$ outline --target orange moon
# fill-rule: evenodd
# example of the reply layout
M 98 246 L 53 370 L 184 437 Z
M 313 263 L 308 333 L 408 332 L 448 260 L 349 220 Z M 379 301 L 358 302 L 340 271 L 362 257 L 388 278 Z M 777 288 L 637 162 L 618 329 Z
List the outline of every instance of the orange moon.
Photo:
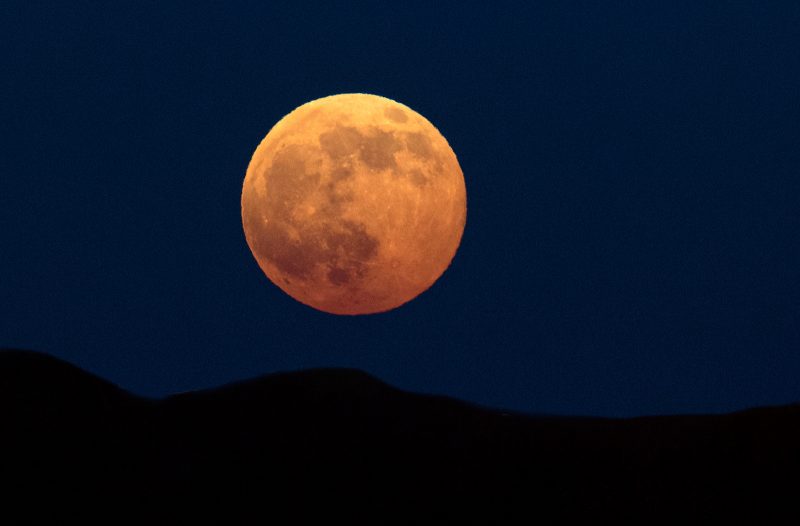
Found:
M 243 227 L 248 244 L 261 269 L 272 282 L 296 300 L 324 312 L 350 315 L 376 313 L 395 309 L 429 288 L 446 270 L 459 247 L 466 219 L 466 192 L 463 174 L 453 150 L 438 130 L 420 114 L 402 104 L 380 96 L 365 94 L 341 94 L 314 100 L 295 109 L 276 124 L 257 147 L 246 172 L 241 201 Z

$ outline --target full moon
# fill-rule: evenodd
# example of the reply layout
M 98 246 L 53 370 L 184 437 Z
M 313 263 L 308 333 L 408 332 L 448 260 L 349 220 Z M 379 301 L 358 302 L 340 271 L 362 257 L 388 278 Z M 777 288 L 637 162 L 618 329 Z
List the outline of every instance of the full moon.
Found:
M 391 310 L 409 301 L 428 289 L 449 266 L 459 246 L 466 221 L 466 192 L 463 174 L 455 154 L 444 137 L 426 118 L 404 105 L 383 97 L 366 94 L 341 94 L 314 100 L 295 109 L 276 124 L 257 147 L 246 171 L 241 200 L 242 221 L 247 242 L 261 269 L 272 282 L 296 300 L 321 311 L 345 315 L 368 314 Z

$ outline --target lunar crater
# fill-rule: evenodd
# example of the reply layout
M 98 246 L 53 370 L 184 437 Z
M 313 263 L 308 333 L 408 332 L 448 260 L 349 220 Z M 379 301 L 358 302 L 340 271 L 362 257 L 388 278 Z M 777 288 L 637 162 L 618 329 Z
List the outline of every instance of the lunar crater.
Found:
M 403 123 L 407 122 L 408 118 L 404 111 L 402 109 L 395 107 L 389 107 L 384 110 L 384 115 L 391 120 L 399 123 Z
M 341 125 L 337 125 L 332 129 L 319 134 L 318 140 L 320 147 L 329 157 L 334 162 L 344 159 L 349 159 L 357 155 L 362 162 L 369 167 L 376 170 L 382 170 L 397 167 L 395 153 L 405 147 L 392 130 L 388 132 L 376 127 L 370 127 L 366 134 L 353 127 Z
M 423 171 L 418 168 L 414 168 L 408 171 L 409 177 L 413 184 L 419 187 L 425 186 L 429 181 L 428 176 L 423 173 Z
M 329 278 L 332 283 L 339 285 L 364 276 L 366 266 L 378 254 L 379 240 L 367 234 L 365 226 L 346 220 L 327 221 L 318 225 L 310 222 L 298 225 L 296 238 L 291 234 L 291 225 L 271 223 L 263 232 L 264 244 L 259 244 L 258 255 L 271 263 L 277 268 L 287 275 L 306 280 L 312 277 L 319 267 L 329 267 L 335 271 Z
M 420 158 L 426 160 L 433 157 L 434 150 L 428 137 L 421 133 L 416 132 L 405 133 L 405 141 L 408 149 L 411 153 Z
M 360 158 L 368 167 L 378 170 L 383 170 L 389 168 L 396 168 L 396 164 L 395 153 L 403 149 L 403 145 L 397 138 L 393 132 L 387 132 L 376 128 L 372 128 L 372 133 L 364 137 L 360 146 Z
M 362 134 L 355 128 L 341 125 L 336 125 L 333 129 L 324 132 L 319 135 L 318 140 L 321 148 L 331 159 L 336 160 L 346 157 L 358 151 L 363 138 Z

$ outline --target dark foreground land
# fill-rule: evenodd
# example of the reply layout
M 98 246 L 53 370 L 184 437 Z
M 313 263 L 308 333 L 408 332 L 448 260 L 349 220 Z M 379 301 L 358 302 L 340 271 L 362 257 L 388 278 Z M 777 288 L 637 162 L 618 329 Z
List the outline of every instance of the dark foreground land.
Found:
M 370 524 L 485 523 L 581 523 L 606 519 L 647 523 L 749 519 L 768 523 L 780 512 L 793 523 L 800 505 L 800 406 L 761 408 L 726 415 L 649 417 L 630 419 L 536 417 L 503 413 L 444 398 L 403 392 L 357 370 L 330 369 L 271 375 L 217 389 L 152 400 L 139 398 L 68 364 L 40 353 L 0 351 L 0 523 L 93 524 L 296 524 L 312 518 Z

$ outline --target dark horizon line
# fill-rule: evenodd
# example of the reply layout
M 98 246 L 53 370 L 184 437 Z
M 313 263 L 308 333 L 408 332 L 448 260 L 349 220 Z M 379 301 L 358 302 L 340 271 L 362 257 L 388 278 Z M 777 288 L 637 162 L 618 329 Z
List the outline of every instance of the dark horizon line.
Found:
M 113 388 L 126 396 L 155 403 L 188 397 L 205 396 L 221 392 L 233 391 L 262 383 L 286 380 L 297 380 L 326 377 L 330 380 L 337 376 L 357 379 L 364 384 L 372 383 L 384 390 L 424 398 L 446 400 L 476 409 L 520 418 L 537 419 L 573 419 L 607 421 L 632 421 L 645 419 L 697 418 L 721 417 L 746 413 L 796 407 L 800 407 L 800 400 L 783 404 L 755 405 L 729 411 L 718 412 L 646 414 L 631 416 L 607 416 L 521 411 L 486 405 L 439 393 L 412 391 L 397 387 L 370 373 L 356 367 L 336 366 L 326 366 L 274 371 L 224 383 L 217 386 L 176 392 L 160 396 L 149 396 L 136 393 L 97 374 L 89 371 L 67 360 L 43 351 L 11 347 L 0 347 L 0 365 L 10 357 L 15 357 L 25 360 L 35 359 L 70 370 L 75 373 L 85 376 L 88 380 L 104 384 L 109 388 Z

